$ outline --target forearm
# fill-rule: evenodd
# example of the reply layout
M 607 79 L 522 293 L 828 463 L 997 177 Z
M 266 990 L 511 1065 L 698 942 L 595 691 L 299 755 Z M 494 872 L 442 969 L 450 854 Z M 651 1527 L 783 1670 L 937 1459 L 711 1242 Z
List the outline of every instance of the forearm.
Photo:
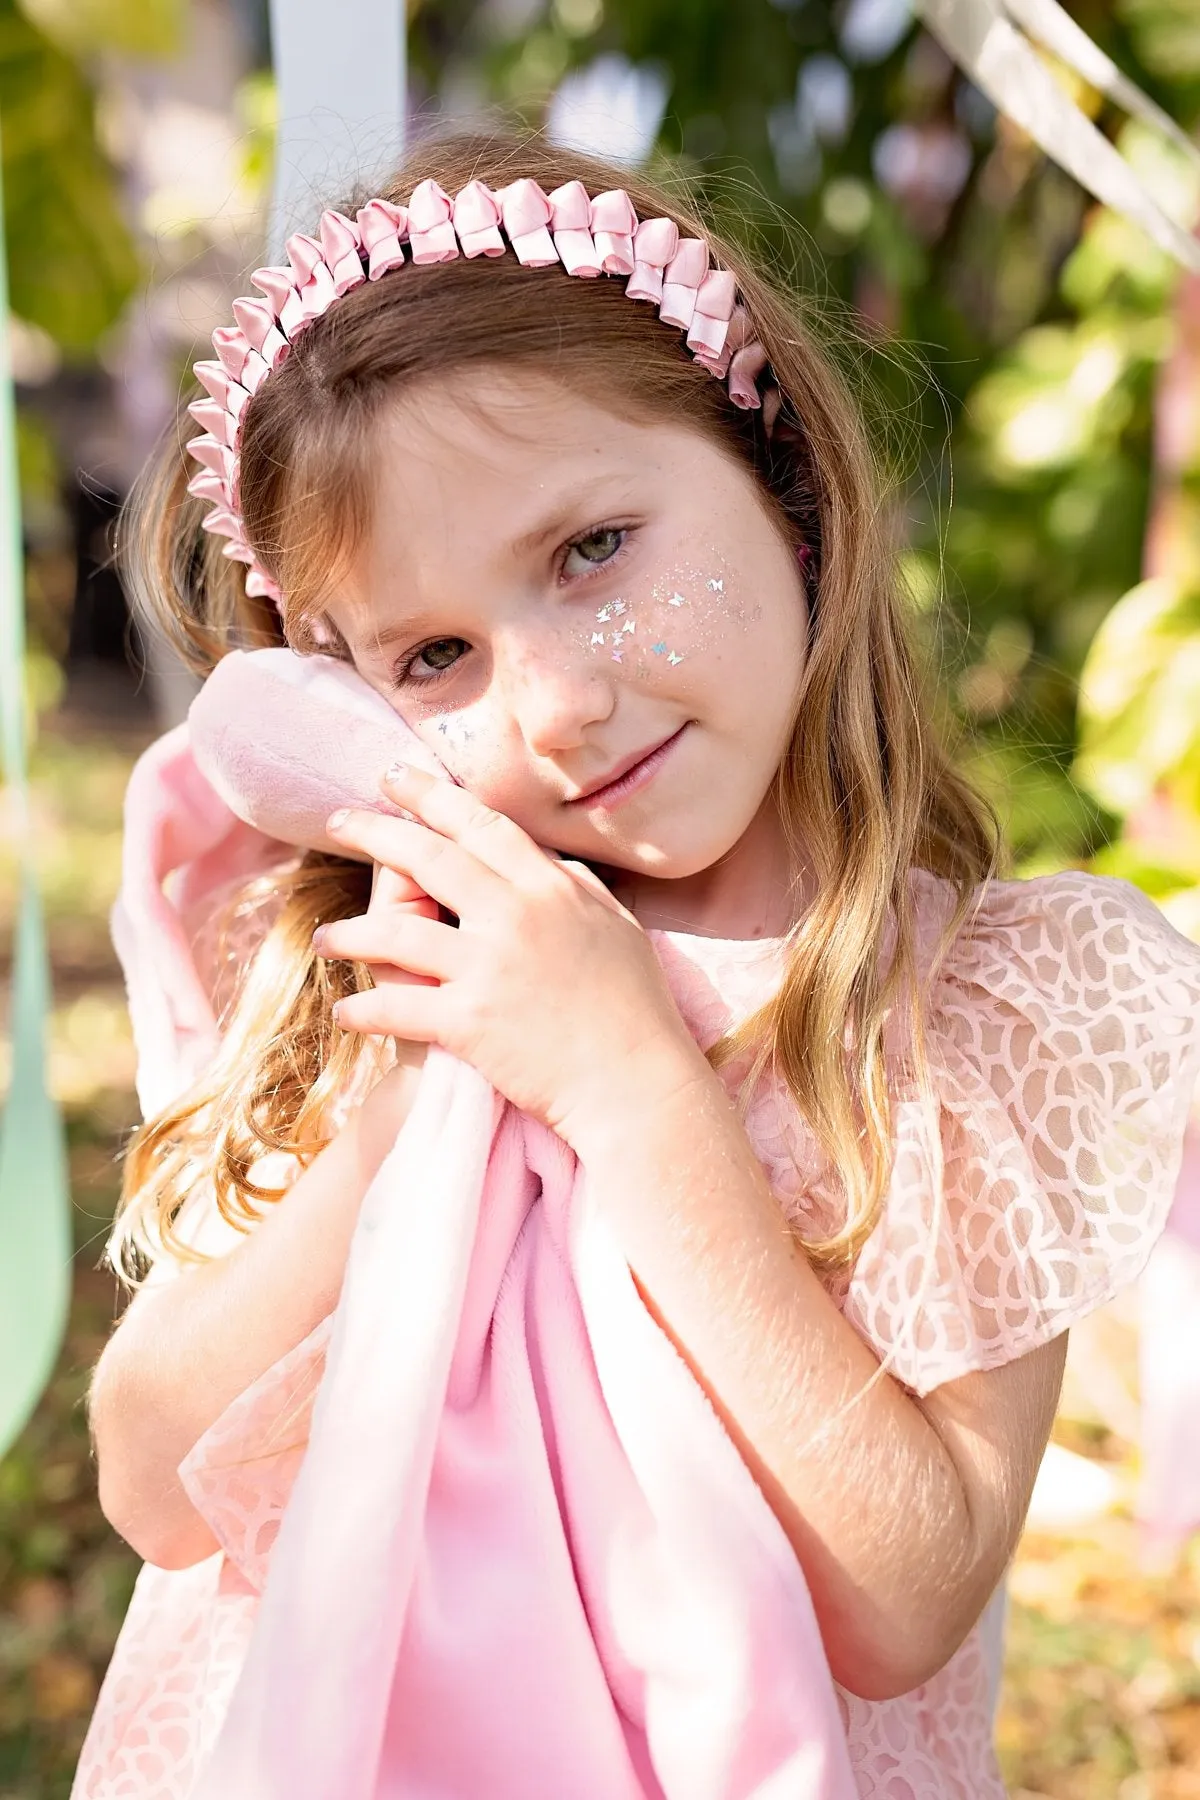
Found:
M 218 1547 L 179 1481 L 178 1464 L 233 1400 L 314 1329 L 336 1307 L 360 1202 L 397 1133 L 414 1072 L 401 1070 L 383 1079 L 277 1205 L 271 1208 L 232 1252 L 202 1265 L 188 1266 L 168 1282 L 138 1292 L 101 1356 L 91 1386 L 90 1417 L 97 1458 L 101 1506 L 111 1523 L 146 1559 L 168 1567 L 190 1565 Z
M 837 1310 L 786 1229 L 781 1210 L 734 1109 L 706 1068 L 653 1108 L 602 1109 L 577 1133 L 575 1144 L 596 1202 L 612 1224 L 644 1299 L 705 1389 L 789 1537 L 804 1569 L 836 1680 L 869 1698 L 904 1690 L 941 1665 L 985 1602 L 995 1576 L 981 1565 L 977 1528 L 954 1462 L 918 1403 L 887 1373 L 823 1435 L 823 1429 L 878 1374 L 878 1360 Z

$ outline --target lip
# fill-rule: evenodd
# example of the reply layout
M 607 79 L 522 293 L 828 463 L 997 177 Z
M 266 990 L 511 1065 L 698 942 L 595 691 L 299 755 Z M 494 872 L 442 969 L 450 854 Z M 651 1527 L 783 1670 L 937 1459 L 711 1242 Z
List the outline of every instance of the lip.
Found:
M 639 752 L 617 765 L 616 770 L 601 782 L 585 790 L 566 803 L 571 806 L 616 804 L 639 789 L 657 773 L 670 751 L 686 729 L 686 723 L 668 737 L 646 751 Z

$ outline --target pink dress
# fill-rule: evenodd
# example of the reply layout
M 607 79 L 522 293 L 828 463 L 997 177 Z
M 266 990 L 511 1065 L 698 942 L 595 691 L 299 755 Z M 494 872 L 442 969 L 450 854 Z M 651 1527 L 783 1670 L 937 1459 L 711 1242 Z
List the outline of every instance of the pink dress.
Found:
M 882 1217 L 851 1273 L 828 1283 L 833 1302 L 909 1388 L 922 1396 L 946 1381 L 1008 1362 L 1057 1336 L 1139 1274 L 1163 1226 L 1178 1176 L 1185 1124 L 1200 1057 L 1200 952 L 1126 881 L 1070 873 L 988 886 L 976 915 L 924 986 L 939 1123 L 942 1201 L 899 1029 L 887 1038 L 897 1155 Z M 276 1535 L 299 1467 L 332 1320 L 326 1320 L 229 1406 L 184 1460 L 180 1475 L 223 1548 L 190 1570 L 143 1569 L 96 1708 L 76 1777 L 72 1800 L 185 1800 L 219 1728 L 242 1666 Z M 837 1690 L 853 1777 L 862 1800 L 999 1800 L 1004 1791 L 990 1741 L 998 1649 L 994 1613 L 977 1627 L 938 1675 L 910 1694 L 877 1703 Z M 779 979 L 783 953 L 777 940 L 737 942 L 651 932 L 680 1011 L 705 1047 L 763 1002 Z M 789 1097 L 769 1080 L 754 1100 L 746 1126 L 783 1205 L 810 1235 L 833 1228 L 840 1212 L 839 1184 Z M 916 870 L 923 968 L 928 970 L 947 897 L 943 883 Z M 193 1241 L 217 1253 L 237 1240 L 199 1196 L 187 1226 Z M 571 1518 L 566 1507 L 552 1524 L 570 1552 Z M 640 1792 L 661 1794 L 653 1769 L 645 1764 Z M 634 1767 L 640 1723 L 625 1715 Z M 418 1800 L 417 1788 L 391 1786 L 386 1793 Z M 444 1800 L 481 1800 L 443 1787 Z

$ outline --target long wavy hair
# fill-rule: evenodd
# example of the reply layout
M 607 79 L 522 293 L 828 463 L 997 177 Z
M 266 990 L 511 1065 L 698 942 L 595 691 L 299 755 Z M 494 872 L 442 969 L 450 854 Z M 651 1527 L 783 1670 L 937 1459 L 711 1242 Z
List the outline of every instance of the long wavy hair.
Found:
M 933 1103 L 917 987 L 911 869 L 922 868 L 950 882 L 954 900 L 938 947 L 944 953 L 1003 854 L 995 809 L 953 765 L 948 715 L 897 570 L 882 469 L 859 404 L 800 301 L 702 217 L 680 181 L 666 187 L 537 139 L 459 135 L 423 145 L 379 192 L 400 202 L 427 175 L 453 193 L 476 177 L 495 187 L 526 174 L 548 190 L 578 178 L 592 193 L 623 185 L 641 217 L 671 216 L 685 236 L 706 236 L 718 263 L 733 271 L 782 403 L 771 432 L 760 414 L 742 413 L 651 309 L 628 303 L 618 282 L 567 280 L 560 268 L 529 272 L 513 258 L 457 260 L 357 286 L 312 325 L 244 411 L 239 495 L 250 544 L 288 597 L 283 627 L 269 603 L 245 597 L 241 572 L 199 528 L 204 506 L 187 494 L 186 413 L 140 481 L 124 520 L 122 562 L 133 598 L 201 675 L 232 648 L 279 644 L 312 651 L 323 598 L 369 527 L 376 427 L 394 394 L 477 363 L 536 370 L 627 416 L 684 423 L 753 470 L 790 541 L 809 544 L 809 638 L 790 741 L 773 783 L 787 842 L 813 869 L 817 895 L 790 935 L 782 984 L 763 1007 L 708 1052 L 714 1068 L 736 1062 L 743 1105 L 767 1068 L 784 1082 L 840 1180 L 842 1218 L 832 1235 L 799 1239 L 816 1268 L 849 1265 L 877 1222 L 891 1171 L 891 1119 L 883 1050 L 884 1018 L 898 1005 L 912 1022 L 912 1074 Z M 224 1010 L 221 1052 L 189 1091 L 134 1132 L 125 1152 L 122 1199 L 107 1253 L 114 1269 L 133 1286 L 156 1256 L 198 1257 L 172 1228 L 186 1195 L 203 1181 L 229 1223 L 246 1231 L 287 1189 L 252 1180 L 256 1161 L 282 1151 L 303 1168 L 327 1141 L 328 1102 L 379 1047 L 335 1029 L 331 1004 L 371 981 L 363 966 L 323 962 L 309 946 L 315 923 L 365 911 L 371 872 L 354 860 L 302 853 L 234 895 L 229 917 L 243 934 L 257 925 L 258 946 Z M 891 922 L 896 946 L 885 970 L 880 953 Z

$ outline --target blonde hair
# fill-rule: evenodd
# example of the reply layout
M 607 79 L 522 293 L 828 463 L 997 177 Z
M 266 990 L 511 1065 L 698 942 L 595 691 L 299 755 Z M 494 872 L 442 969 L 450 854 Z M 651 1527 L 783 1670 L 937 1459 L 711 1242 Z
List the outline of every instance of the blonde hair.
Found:
M 525 138 L 456 136 L 422 147 L 381 191 L 399 201 L 426 175 L 453 193 L 475 177 L 497 187 L 523 173 L 549 189 L 578 178 L 593 192 L 624 185 L 640 216 L 672 216 L 684 235 L 706 236 L 719 263 L 733 271 L 783 403 L 773 430 L 738 410 L 651 310 L 630 304 L 615 281 L 567 281 L 554 269 L 533 277 L 512 258 L 447 263 L 355 288 L 311 327 L 245 410 L 241 451 L 240 501 L 250 543 L 286 595 L 286 640 L 309 650 L 323 595 L 369 523 L 372 427 L 396 389 L 476 363 L 540 370 L 608 405 L 692 426 L 756 473 L 786 537 L 809 548 L 810 637 L 791 738 L 773 786 L 789 848 L 812 869 L 817 895 L 790 937 L 781 987 L 760 1010 L 708 1052 L 713 1067 L 743 1062 L 742 1105 L 767 1068 L 783 1080 L 845 1188 L 844 1216 L 833 1235 L 799 1241 L 817 1268 L 850 1264 L 877 1222 L 891 1171 L 891 1115 L 883 1052 L 884 1017 L 902 1006 L 911 1025 L 912 1075 L 933 1104 L 916 977 L 911 869 L 926 869 L 950 883 L 953 897 L 938 951 L 943 953 L 1001 860 L 1001 831 L 993 808 L 952 765 L 937 687 L 929 677 L 897 572 L 878 465 L 857 403 L 798 306 L 677 194 L 592 159 Z M 322 1148 L 328 1102 L 374 1048 L 338 1034 L 329 1010 L 339 995 L 370 984 L 364 967 L 321 961 L 308 942 L 315 923 L 364 911 L 369 877 L 360 864 L 311 853 L 239 897 L 234 914 L 243 927 L 261 910 L 261 943 L 227 1014 L 221 1053 L 188 1094 L 136 1130 L 125 1153 L 123 1193 L 108 1256 L 131 1286 L 156 1254 L 196 1257 L 171 1229 L 188 1191 L 204 1180 L 226 1220 L 244 1230 L 286 1190 L 254 1184 L 249 1170 L 266 1151 L 288 1152 L 302 1167 Z M 204 673 L 230 648 L 279 643 L 279 623 L 268 602 L 246 598 L 240 572 L 198 528 L 202 505 L 187 496 L 181 425 L 132 498 L 124 532 L 124 566 L 136 604 L 150 612 L 193 667 Z M 880 951 L 891 920 L 896 948 L 885 972 Z

